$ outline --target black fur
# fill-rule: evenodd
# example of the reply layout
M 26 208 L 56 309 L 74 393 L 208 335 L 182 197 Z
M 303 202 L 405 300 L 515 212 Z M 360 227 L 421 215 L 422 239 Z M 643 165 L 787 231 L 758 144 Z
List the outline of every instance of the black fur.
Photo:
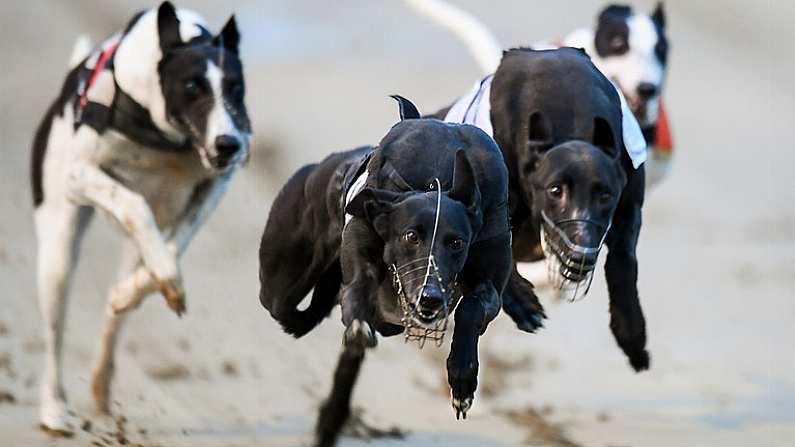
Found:
M 399 105 L 399 113 L 401 121 L 407 119 L 417 119 L 421 117 L 421 116 L 415 105 L 410 101 L 403 97 L 399 95 L 391 95 L 391 97 L 397 101 Z
M 666 33 L 666 22 L 664 8 L 662 2 L 659 2 L 656 7 L 651 17 L 656 29 L 658 37 L 658 40 L 655 46 L 655 55 L 663 66 L 666 66 L 668 61 L 669 45 Z
M 629 29 L 627 23 L 627 18 L 632 14 L 632 10 L 629 6 L 619 5 L 610 5 L 601 12 L 599 16 L 595 34 L 595 48 L 600 57 L 605 57 L 624 54 L 629 51 Z
M 364 359 L 365 351 L 360 349 L 344 348 L 335 370 L 331 394 L 321 406 L 315 429 L 315 447 L 333 447 L 340 433 L 340 428 L 344 426 L 350 416 L 352 393 Z

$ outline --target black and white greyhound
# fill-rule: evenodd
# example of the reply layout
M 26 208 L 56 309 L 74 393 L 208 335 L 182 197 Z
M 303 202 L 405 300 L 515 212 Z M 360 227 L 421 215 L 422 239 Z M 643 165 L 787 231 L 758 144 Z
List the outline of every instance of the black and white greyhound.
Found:
M 92 389 L 97 411 L 108 413 L 115 344 L 126 311 L 138 307 L 146 295 L 158 291 L 178 316 L 187 309 L 178 260 L 199 228 L 215 208 L 236 171 L 248 158 L 251 130 L 244 102 L 244 81 L 238 46 L 240 36 L 233 16 L 217 35 L 212 35 L 201 16 L 166 3 L 135 15 L 126 28 L 90 51 L 78 43 L 72 58 L 73 64 L 60 93 L 43 118 L 33 141 L 32 182 L 38 250 L 37 278 L 46 349 L 41 391 L 40 420 L 43 427 L 59 434 L 71 430 L 66 395 L 62 383 L 62 354 L 65 307 L 71 275 L 79 254 L 79 243 L 94 210 L 105 211 L 125 232 L 120 280 L 110 290 L 93 378 Z

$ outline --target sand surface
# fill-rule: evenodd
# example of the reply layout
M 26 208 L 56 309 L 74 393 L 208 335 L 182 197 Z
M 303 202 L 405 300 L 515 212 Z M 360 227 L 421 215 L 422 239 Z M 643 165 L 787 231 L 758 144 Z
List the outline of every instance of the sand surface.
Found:
M 127 442 L 148 446 L 298 446 L 306 442 L 320 401 L 328 390 L 341 339 L 338 313 L 299 342 L 283 334 L 257 302 L 257 245 L 274 193 L 295 169 L 330 152 L 376 141 L 397 118 L 397 107 L 385 96 L 396 92 L 413 99 L 425 112 L 444 106 L 468 88 L 478 75 L 474 61 L 455 38 L 416 16 L 398 1 L 186 1 L 218 27 L 233 9 L 242 28 L 250 113 L 257 133 L 257 152 L 184 258 L 189 314 L 178 320 L 155 295 L 130 317 L 118 353 L 113 410 L 117 420 L 93 416 L 88 383 L 106 294 L 116 270 L 117 230 L 100 217 L 86 240 L 69 307 L 65 355 L 67 391 L 78 420 L 91 421 L 71 439 L 50 439 L 35 428 L 43 348 L 34 282 L 35 253 L 28 174 L 29 146 L 36 124 L 61 84 L 72 43 L 81 31 L 98 39 L 117 29 L 146 1 L 1 1 L 0 7 L 0 142 L 0 421 L 0 445 L 9 447 L 115 445 Z M 648 325 L 652 370 L 634 375 L 609 333 L 605 283 L 600 276 L 585 302 L 548 306 L 548 326 L 536 335 L 521 334 L 504 315 L 490 327 L 481 344 L 484 390 L 468 420 L 456 422 L 446 394 L 443 363 L 448 348 L 419 350 L 398 338 L 383 340 L 369 357 L 354 399 L 366 422 L 383 430 L 395 426 L 407 434 L 403 440 L 344 438 L 341 446 L 636 446 L 791 446 L 795 437 L 795 181 L 794 177 L 795 63 L 791 46 L 795 3 L 784 1 L 724 2 L 672 0 L 667 2 L 672 47 L 670 76 L 665 96 L 678 149 L 673 174 L 648 197 L 639 249 L 641 294 Z M 602 2 L 494 1 L 456 1 L 480 15 L 506 45 L 527 44 L 591 22 Z

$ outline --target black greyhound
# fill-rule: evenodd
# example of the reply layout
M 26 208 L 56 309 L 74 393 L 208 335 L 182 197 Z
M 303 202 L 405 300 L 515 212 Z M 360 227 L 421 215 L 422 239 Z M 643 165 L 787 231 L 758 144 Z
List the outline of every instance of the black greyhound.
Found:
M 506 51 L 495 74 L 482 82 L 478 92 L 439 112 L 434 116 L 456 122 L 474 122 L 492 132 L 507 164 L 509 175 L 510 214 L 513 233 L 513 255 L 515 261 L 536 261 L 546 258 L 553 282 L 562 288 L 571 288 L 576 299 L 587 291 L 602 243 L 608 247 L 605 271 L 610 298 L 611 330 L 636 372 L 649 368 L 649 356 L 645 348 L 646 341 L 645 322 L 638 298 L 636 249 L 641 223 L 641 210 L 644 198 L 644 145 L 641 139 L 640 154 L 625 132 L 634 121 L 627 121 L 631 116 L 622 117 L 621 100 L 615 87 L 593 64 L 582 50 L 570 48 L 539 51 L 521 48 Z M 503 307 L 521 329 L 531 332 L 540 327 L 544 314 L 531 284 L 519 275 L 515 268 L 503 297 Z M 459 116 L 451 119 L 458 105 L 464 105 Z
M 413 104 L 398 96 L 402 120 L 391 129 L 376 148 L 366 147 L 329 156 L 323 162 L 301 168 L 285 185 L 274 202 L 260 245 L 260 301 L 287 332 L 299 337 L 311 330 L 340 302 L 345 329 L 344 346 L 335 375 L 333 391 L 322 408 L 316 427 L 317 445 L 333 445 L 350 412 L 350 398 L 366 348 L 376 346 L 374 330 L 387 337 L 405 332 L 407 338 L 424 343 L 428 338 L 441 344 L 449 314 L 454 311 L 455 325 L 447 366 L 453 406 L 457 417 L 470 409 L 477 382 L 479 337 L 501 308 L 501 295 L 511 274 L 511 236 L 508 224 L 508 172 L 496 142 L 475 126 L 445 123 L 434 119 L 422 119 Z M 296 307 L 314 287 L 310 306 L 301 312 Z

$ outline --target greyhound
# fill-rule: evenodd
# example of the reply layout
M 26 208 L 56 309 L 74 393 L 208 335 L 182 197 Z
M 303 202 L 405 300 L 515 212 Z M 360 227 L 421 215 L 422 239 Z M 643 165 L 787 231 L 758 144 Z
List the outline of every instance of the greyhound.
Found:
M 477 384 L 478 339 L 500 310 L 502 293 L 511 272 L 511 235 L 508 224 L 508 172 L 494 140 L 476 127 L 420 118 L 415 106 L 399 96 L 402 121 L 395 125 L 376 147 L 366 147 L 331 155 L 320 163 L 301 168 L 282 189 L 274 203 L 260 245 L 260 301 L 287 332 L 300 337 L 316 326 L 339 301 L 345 330 L 344 343 L 331 394 L 321 410 L 316 429 L 317 445 L 333 445 L 350 411 L 350 398 L 366 349 L 377 345 L 376 332 L 386 337 L 404 333 L 408 341 L 443 343 L 449 315 L 454 315 L 455 326 L 447 368 L 453 406 L 457 417 L 467 417 Z M 296 307 L 313 288 L 311 303 L 304 311 Z
M 236 171 L 248 158 L 251 129 L 244 102 L 244 82 L 238 47 L 240 36 L 233 16 L 216 36 L 210 33 L 203 19 L 192 11 L 177 9 L 166 1 L 157 8 L 138 13 L 123 30 L 96 47 L 90 54 L 81 54 L 80 44 L 73 56 L 74 66 L 67 76 L 60 93 L 43 118 L 34 139 L 31 174 L 38 245 L 38 280 L 39 302 L 44 322 L 45 358 L 41 395 L 40 420 L 43 427 L 55 433 L 67 433 L 72 429 L 62 379 L 62 353 L 65 306 L 72 271 L 78 259 L 80 242 L 95 209 L 106 212 L 125 232 L 121 278 L 110 291 L 92 386 L 97 411 L 108 413 L 115 344 L 126 311 L 138 307 L 146 295 L 158 291 L 178 316 L 187 309 L 178 260 L 195 234 L 215 208 Z

